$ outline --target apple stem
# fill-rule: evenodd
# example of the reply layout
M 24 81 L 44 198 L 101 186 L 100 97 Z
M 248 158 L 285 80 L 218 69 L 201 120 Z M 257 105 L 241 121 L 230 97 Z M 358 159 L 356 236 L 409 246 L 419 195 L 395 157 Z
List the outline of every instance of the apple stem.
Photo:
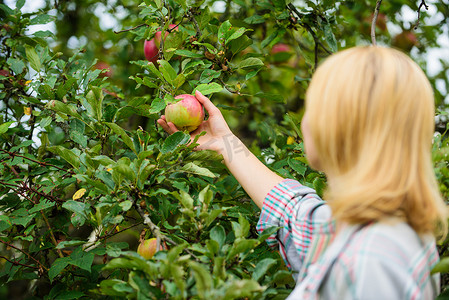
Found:
M 372 43 L 375 47 L 377 45 L 376 38 L 375 30 L 378 17 L 382 0 L 377 0 L 377 1 L 373 17 L 371 27 L 371 37 Z

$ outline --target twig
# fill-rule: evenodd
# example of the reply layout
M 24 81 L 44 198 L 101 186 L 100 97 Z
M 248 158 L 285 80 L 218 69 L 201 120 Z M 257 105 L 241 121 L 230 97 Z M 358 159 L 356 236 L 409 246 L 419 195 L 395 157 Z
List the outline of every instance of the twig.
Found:
M 140 205 L 135 202 L 137 201 L 132 201 L 137 209 L 138 213 L 140 214 L 143 219 L 143 223 L 148 226 L 153 235 L 157 237 L 158 242 L 160 240 L 168 242 L 168 243 L 173 245 L 177 245 L 177 243 L 167 236 L 161 233 L 160 228 L 156 225 L 154 224 L 150 218 L 148 213 L 144 212 Z M 196 261 L 200 262 L 200 260 L 193 252 L 188 249 L 183 249 L 192 256 Z
M 11 244 L 0 239 L 0 242 L 4 244 L 21 252 L 37 263 L 40 267 L 44 269 L 48 272 L 49 269 L 46 267 L 40 262 L 28 253 L 25 251 Z
M 103 235 L 105 236 L 99 236 L 98 240 L 106 239 L 111 237 L 115 235 L 120 233 L 137 226 L 142 224 L 144 222 L 142 221 L 139 222 L 132 225 L 122 229 L 116 232 L 111 233 Z
M 150 26 L 146 24 L 142 24 L 138 25 L 132 28 L 118 31 L 112 31 L 116 34 L 125 32 L 133 30 L 139 28 L 143 26 L 148 26 L 146 27 Z
M 0 149 L 2 152 L 6 153 L 12 157 L 14 156 L 16 157 L 20 157 L 36 163 L 42 166 L 46 166 L 53 167 L 61 171 L 64 171 L 72 174 L 76 174 L 73 171 L 62 168 L 45 162 L 38 161 L 22 155 L 2 149 Z
M 41 208 L 40 212 L 50 232 L 50 235 L 53 243 L 57 248 L 58 243 L 55 238 L 52 227 L 51 226 L 49 222 L 42 209 Z M 64 256 L 61 250 L 62 249 L 56 249 L 57 252 L 60 258 L 63 258 Z
M 296 7 L 291 3 L 287 5 L 287 7 L 290 11 L 291 12 L 297 15 L 300 21 L 299 24 L 307 30 L 312 36 L 314 40 L 315 45 L 314 49 L 315 57 L 315 64 L 314 69 L 316 69 L 318 64 L 318 47 L 321 47 L 326 53 L 330 54 L 334 53 L 331 50 L 327 49 L 327 48 L 319 39 L 316 34 L 313 30 L 307 23 L 304 23 L 300 20 L 302 19 L 302 15 L 296 8 Z
M 227 90 L 231 93 L 239 95 L 241 95 L 240 91 L 237 91 L 233 90 L 230 88 L 229 87 L 223 80 L 222 78 L 219 78 L 220 82 L 222 83 L 226 90 Z
M 426 4 L 425 0 L 422 0 L 418 8 L 417 15 L 418 13 L 417 20 L 417 21 L 414 26 L 414 30 L 417 30 L 420 23 L 420 19 L 421 11 L 422 7 L 424 6 L 427 11 L 429 8 L 430 7 Z
M 377 0 L 377 1 L 373 17 L 371 27 L 371 37 L 372 43 L 375 47 L 377 45 L 375 31 L 376 26 L 381 4 L 382 0 Z
M 38 269 L 40 268 L 34 266 L 23 264 L 19 262 L 15 261 L 13 261 L 4 256 L 0 256 L 0 258 L 2 258 L 6 260 L 12 264 L 15 265 L 19 265 L 24 266 L 29 268 Z

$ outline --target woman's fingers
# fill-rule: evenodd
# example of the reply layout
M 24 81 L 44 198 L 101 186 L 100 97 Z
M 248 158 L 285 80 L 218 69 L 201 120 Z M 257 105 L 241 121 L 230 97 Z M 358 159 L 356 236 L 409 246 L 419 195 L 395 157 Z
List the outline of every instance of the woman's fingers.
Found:
M 198 100 L 205 108 L 209 114 L 209 116 L 218 115 L 216 114 L 221 114 L 220 110 L 210 101 L 210 99 L 205 96 L 199 91 L 197 91 L 199 90 L 195 91 L 195 96 Z
M 168 134 L 172 134 L 178 131 L 179 131 L 176 127 L 172 122 L 166 122 L 165 115 L 162 115 L 160 119 L 157 120 L 157 122 Z

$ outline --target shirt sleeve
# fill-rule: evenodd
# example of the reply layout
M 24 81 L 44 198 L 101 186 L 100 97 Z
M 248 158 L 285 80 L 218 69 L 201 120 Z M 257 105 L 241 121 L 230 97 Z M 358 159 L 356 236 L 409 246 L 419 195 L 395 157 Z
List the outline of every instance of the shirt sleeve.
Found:
M 273 226 L 281 228 L 277 232 L 267 238 L 268 245 L 273 248 L 279 247 L 280 252 L 289 269 L 299 273 L 311 244 L 312 238 L 317 228 L 324 223 L 328 223 L 331 218 L 331 213 L 328 206 L 316 193 L 316 191 L 299 183 L 298 181 L 290 179 L 285 179 L 272 188 L 265 198 L 257 226 L 257 230 L 260 234 L 266 229 Z

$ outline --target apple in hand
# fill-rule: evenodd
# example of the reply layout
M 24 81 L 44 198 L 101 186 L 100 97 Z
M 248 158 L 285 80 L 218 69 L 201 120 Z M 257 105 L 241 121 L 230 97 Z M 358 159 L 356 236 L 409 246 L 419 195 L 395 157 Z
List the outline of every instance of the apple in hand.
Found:
M 175 99 L 183 99 L 173 104 L 168 104 L 165 109 L 165 117 L 167 122 L 172 122 L 179 130 L 191 132 L 198 128 L 204 119 L 205 115 L 203 105 L 195 98 L 197 97 L 187 94 L 183 94 L 175 97 Z
M 156 249 L 157 247 L 157 239 L 155 238 L 150 238 L 152 239 L 145 240 L 139 244 L 137 251 L 137 253 L 146 259 L 150 259 L 154 256 L 157 251 Z M 162 244 L 161 243 L 159 250 L 163 250 Z

